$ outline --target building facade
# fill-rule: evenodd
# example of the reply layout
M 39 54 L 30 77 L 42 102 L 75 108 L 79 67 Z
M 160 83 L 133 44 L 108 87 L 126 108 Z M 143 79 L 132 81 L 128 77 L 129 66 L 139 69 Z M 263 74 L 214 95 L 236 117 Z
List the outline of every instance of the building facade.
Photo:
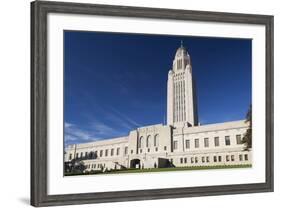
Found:
M 133 168 L 150 168 L 173 167 L 200 166 L 234 165 L 251 164 L 251 151 L 245 151 L 241 139 L 250 125 L 243 120 L 204 125 L 198 125 L 197 101 L 195 84 L 192 75 L 192 70 L 191 59 L 186 49 L 181 45 L 177 50 L 173 62 L 172 69 L 168 71 L 167 92 L 167 125 L 159 124 L 142 127 L 130 131 L 128 136 L 86 143 L 68 145 L 65 150 L 65 163 L 75 159 L 79 159 L 83 161 L 87 171 L 96 170 L 107 170 Z

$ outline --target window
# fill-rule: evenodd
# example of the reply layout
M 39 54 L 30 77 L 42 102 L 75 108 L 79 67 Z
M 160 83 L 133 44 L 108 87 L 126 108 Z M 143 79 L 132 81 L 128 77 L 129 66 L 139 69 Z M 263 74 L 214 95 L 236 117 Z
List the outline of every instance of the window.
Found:
M 154 145 L 155 147 L 158 146 L 159 142 L 159 135 L 157 133 L 154 137 Z
M 133 154 L 133 150 L 131 150 L 131 154 Z
M 94 167 L 93 163 L 91 168 L 93 169 Z
M 69 154 L 69 160 L 73 159 L 72 158 L 72 154 Z
M 80 153 L 80 158 L 84 157 L 83 156 L 83 152 Z
M 87 159 L 88 153 L 88 152 L 85 152 L 85 156 Z
M 148 147 L 147 152 L 150 152 L 150 148 L 149 149 Z
M 229 155 L 226 156 L 226 160 L 228 163 L 229 159 Z
M 187 158 L 184 158 L 184 163 L 187 163 Z
M 147 137 L 146 146 L 147 148 L 151 146 L 151 136 L 149 134 Z
M 156 153 L 158 151 L 158 147 L 156 147 L 155 149 Z
M 128 147 L 126 146 L 124 152 L 126 156 L 128 153 Z
M 94 164 L 94 168 L 96 168 L 96 164 Z
M 108 156 L 108 149 L 106 149 L 105 152 L 105 156 Z
M 228 146 L 230 145 L 230 137 L 229 136 L 225 136 L 225 145 Z
M 198 159 L 199 158 L 195 157 L 195 163 L 198 163 Z
M 166 151 L 167 150 L 167 146 L 164 146 L 164 150 Z
M 209 162 L 209 156 L 206 157 L 206 162 Z
M 101 158 L 103 154 L 103 150 L 100 150 L 100 156 Z
M 116 156 L 117 154 L 118 156 L 120 152 L 120 148 L 117 148 Z
M 214 142 L 215 146 L 219 146 L 219 137 L 215 137 L 214 140 Z
M 218 161 L 221 162 L 222 161 L 222 157 L 220 156 L 218 156 Z
M 110 151 L 110 155 L 113 156 L 114 155 L 114 151 L 113 147 Z
M 79 158 L 79 154 L 77 152 L 76 154 L 76 158 Z
M 248 155 L 246 154 L 245 153 L 244 158 L 247 162 L 248 158 Z
M 139 140 L 139 148 L 143 148 L 143 137 L 140 137 Z
M 183 162 L 183 158 L 180 158 L 180 162 L 182 165 Z
M 202 157 L 201 159 L 203 164 L 205 161 L 205 157 Z
M 217 162 L 217 156 L 214 156 L 214 162 Z
M 240 159 L 238 160 L 243 161 L 243 157 L 240 153 L 239 158 Z
M 177 149 L 178 147 L 178 141 L 174 141 L 173 144 L 173 149 Z
M 140 149 L 140 153 L 142 153 L 142 149 Z
M 209 139 L 208 138 L 204 138 L 204 147 L 209 147 Z
M 236 140 L 237 144 L 242 144 L 242 142 L 241 135 L 236 135 Z
M 199 139 L 195 139 L 195 148 L 199 148 Z
M 186 149 L 189 149 L 190 147 L 190 140 L 185 140 L 185 145 Z
M 191 163 L 194 163 L 194 159 L 195 158 L 191 157 Z
M 234 155 L 231 155 L 231 161 L 234 161 L 235 160 Z

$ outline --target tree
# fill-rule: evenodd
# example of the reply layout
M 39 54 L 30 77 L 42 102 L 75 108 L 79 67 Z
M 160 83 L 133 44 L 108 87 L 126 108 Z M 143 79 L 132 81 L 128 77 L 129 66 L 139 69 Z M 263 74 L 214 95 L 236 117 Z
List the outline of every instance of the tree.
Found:
M 246 119 L 245 122 L 248 123 L 249 123 L 249 127 L 244 135 L 242 139 L 242 143 L 246 145 L 245 146 L 244 150 L 248 150 L 252 148 L 252 107 L 251 104 L 246 115 Z
M 83 173 L 86 168 L 83 161 L 80 159 L 74 159 L 69 162 L 65 162 L 64 167 L 66 169 L 64 169 L 66 173 L 77 173 L 75 174 L 79 173 L 79 174 Z

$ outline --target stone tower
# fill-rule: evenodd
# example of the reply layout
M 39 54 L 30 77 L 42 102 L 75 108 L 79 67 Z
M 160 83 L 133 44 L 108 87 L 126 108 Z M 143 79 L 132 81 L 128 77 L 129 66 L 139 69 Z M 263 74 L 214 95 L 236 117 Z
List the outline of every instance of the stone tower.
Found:
M 181 46 L 177 50 L 173 61 L 173 65 L 172 69 L 168 71 L 167 92 L 167 124 L 177 127 L 190 126 L 197 126 L 198 124 L 197 101 L 195 88 L 195 84 L 192 75 L 192 67 L 190 57 L 187 51 L 181 42 Z

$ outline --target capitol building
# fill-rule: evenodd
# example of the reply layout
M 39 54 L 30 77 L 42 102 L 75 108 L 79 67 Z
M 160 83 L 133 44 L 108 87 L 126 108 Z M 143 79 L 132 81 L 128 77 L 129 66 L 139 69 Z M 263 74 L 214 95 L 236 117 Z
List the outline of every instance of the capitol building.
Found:
M 179 167 L 206 166 L 251 165 L 251 150 L 245 150 L 242 139 L 250 125 L 244 120 L 240 120 L 228 122 L 200 125 L 198 121 L 197 102 L 196 90 L 192 73 L 192 68 L 191 59 L 186 49 L 181 45 L 177 50 L 172 65 L 172 69 L 168 71 L 167 90 L 167 124 L 158 124 L 136 128 L 131 130 L 127 136 L 78 144 L 69 145 L 65 149 L 65 163 L 75 159 L 80 159 L 85 165 L 86 171 L 97 170 L 106 170 L 136 168 L 146 168 Z

